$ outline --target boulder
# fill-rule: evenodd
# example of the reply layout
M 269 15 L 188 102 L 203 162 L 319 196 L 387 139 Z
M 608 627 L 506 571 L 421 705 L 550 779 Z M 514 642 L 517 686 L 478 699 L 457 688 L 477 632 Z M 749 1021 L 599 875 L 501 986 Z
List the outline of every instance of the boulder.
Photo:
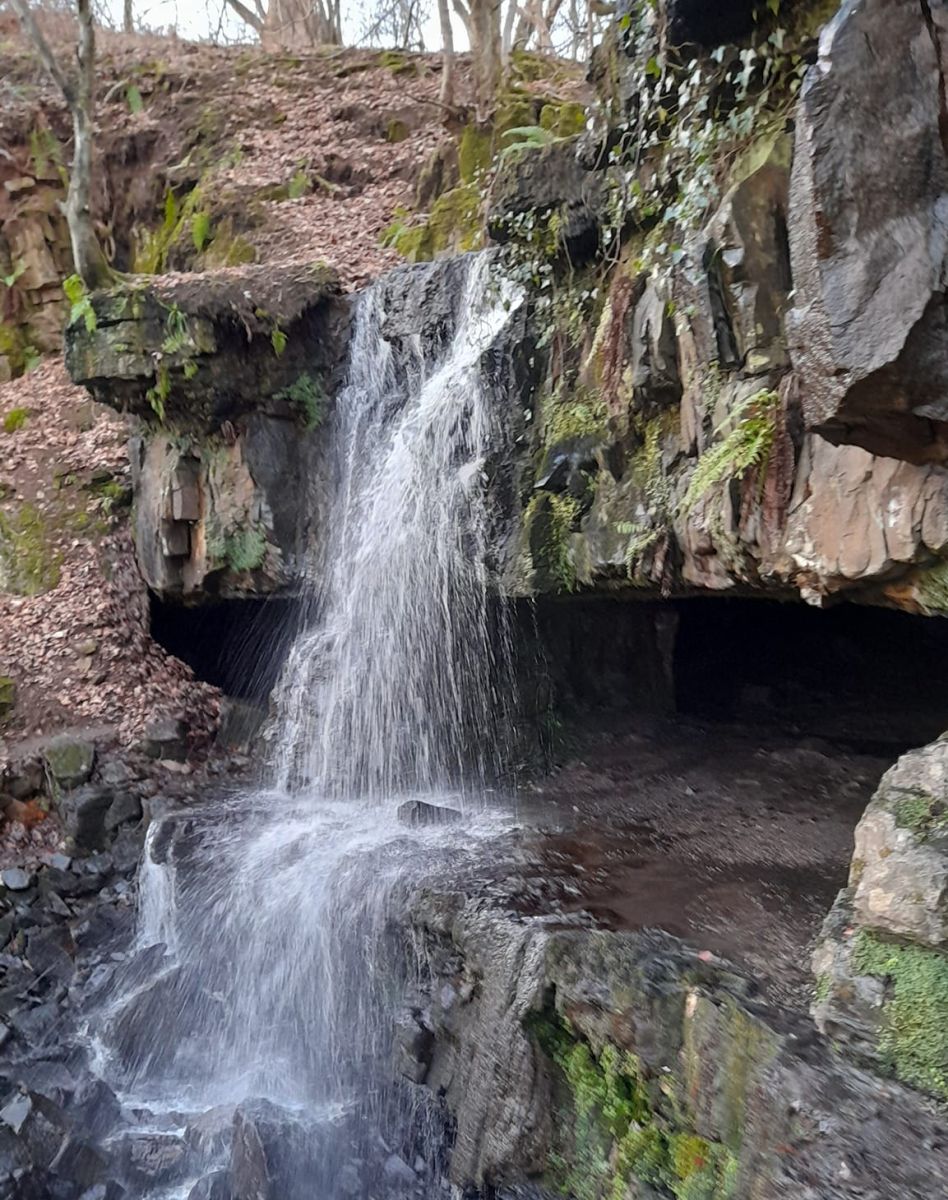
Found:
M 335 1126 L 327 1122 L 320 1123 L 260 1098 L 240 1104 L 235 1113 L 230 1164 L 232 1200 L 310 1200 L 314 1196 L 330 1195 L 337 1168 L 337 1152 L 343 1139 L 334 1136 Z
M 397 810 L 397 817 L 402 823 L 415 827 L 451 824 L 461 820 L 462 815 L 460 811 L 446 806 L 434 805 L 418 800 L 402 803 Z
M 184 722 L 177 718 L 163 717 L 150 722 L 146 727 L 140 745 L 141 750 L 151 758 L 169 760 L 177 762 L 185 762 L 187 758 L 187 728 Z
M 0 882 L 8 891 L 17 892 L 25 891 L 35 882 L 35 876 L 30 872 L 20 867 L 10 867 L 0 872 Z
M 87 852 L 101 848 L 106 841 L 105 817 L 113 802 L 113 794 L 109 789 L 93 784 L 87 784 L 72 791 L 65 792 L 54 802 L 62 820 L 64 829 L 78 851 Z
M 855 917 L 860 926 L 929 947 L 948 949 L 948 740 L 941 740 L 903 756 L 886 774 L 857 827 L 851 879 Z
M 95 748 L 93 742 L 64 735 L 51 741 L 44 747 L 43 756 L 48 773 L 59 788 L 70 789 L 86 782 L 91 776 L 95 758 Z
M 599 246 L 599 215 L 604 199 L 603 173 L 586 171 L 577 158 L 578 139 L 565 139 L 543 147 L 525 149 L 509 156 L 500 168 L 492 188 L 487 223 L 493 241 L 503 243 L 517 236 L 519 219 L 540 220 L 552 214 L 557 216 L 559 245 L 575 265 L 594 256 Z
M 186 1177 L 189 1168 L 190 1150 L 184 1139 L 173 1133 L 129 1133 L 124 1136 L 118 1144 L 123 1170 L 130 1180 L 140 1185 L 153 1186 L 177 1182 Z

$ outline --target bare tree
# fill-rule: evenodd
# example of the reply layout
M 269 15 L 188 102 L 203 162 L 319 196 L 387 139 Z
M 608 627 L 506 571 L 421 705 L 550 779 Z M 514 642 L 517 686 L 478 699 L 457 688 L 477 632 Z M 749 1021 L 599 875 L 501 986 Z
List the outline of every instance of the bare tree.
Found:
M 430 12 L 430 7 L 426 0 L 369 0 L 359 40 L 360 44 L 393 46 L 400 49 L 421 51 L 425 49 L 425 28 Z
M 252 0 L 253 7 L 241 0 L 226 0 L 232 10 L 257 32 L 263 45 L 290 47 L 301 46 L 340 45 L 342 41 L 341 0 L 270 0 L 265 6 L 262 0 Z
M 503 0 L 453 0 L 454 8 L 464 24 L 470 45 L 473 67 L 475 98 L 478 115 L 481 119 L 486 118 L 495 103 L 503 71 L 503 42 L 501 24 Z
M 134 23 L 133 0 L 124 0 L 123 13 L 123 31 L 128 34 L 134 32 Z
M 90 0 L 77 0 L 78 34 L 76 55 L 78 71 L 75 81 L 65 73 L 40 28 L 28 0 L 11 0 L 11 4 L 47 72 L 63 94 L 71 113 L 73 125 L 73 158 L 65 207 L 76 272 L 89 290 L 106 286 L 115 281 L 115 274 L 106 258 L 95 232 L 91 210 L 94 139 L 95 47 L 94 27 Z
M 453 31 L 448 0 L 438 0 L 438 11 L 442 45 L 442 77 L 439 97 L 442 104 L 449 107 L 454 105 L 455 101 L 454 70 L 454 48 Z

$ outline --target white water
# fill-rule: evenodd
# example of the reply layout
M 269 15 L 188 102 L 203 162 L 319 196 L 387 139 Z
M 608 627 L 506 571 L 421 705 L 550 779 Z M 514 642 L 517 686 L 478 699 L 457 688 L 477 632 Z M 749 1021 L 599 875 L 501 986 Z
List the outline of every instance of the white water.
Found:
M 459 869 L 507 819 L 484 805 L 486 781 L 499 765 L 508 661 L 503 627 L 489 603 L 485 559 L 490 522 L 482 471 L 497 432 L 479 361 L 507 321 L 511 298 L 490 294 L 487 257 L 471 259 L 455 332 L 447 346 L 395 350 L 384 338 L 384 292 L 374 288 L 361 299 L 356 315 L 347 385 L 338 398 L 331 434 L 336 461 L 328 554 L 314 569 L 307 625 L 292 649 L 278 692 L 280 735 L 275 787 L 157 822 L 151 829 L 140 881 L 141 970 L 132 973 L 102 1016 L 109 1069 L 127 1097 L 155 1108 L 195 1110 L 263 1095 L 310 1112 L 330 1113 L 359 1102 L 363 1120 L 380 1118 L 386 1099 L 373 1083 L 373 1068 L 385 1056 L 391 1031 L 393 971 L 405 939 L 396 922 L 399 899 L 420 879 Z M 396 811 L 410 796 L 466 809 L 463 824 L 410 830 Z M 323 1200 L 333 1179 L 323 1178 L 302 1194 Z

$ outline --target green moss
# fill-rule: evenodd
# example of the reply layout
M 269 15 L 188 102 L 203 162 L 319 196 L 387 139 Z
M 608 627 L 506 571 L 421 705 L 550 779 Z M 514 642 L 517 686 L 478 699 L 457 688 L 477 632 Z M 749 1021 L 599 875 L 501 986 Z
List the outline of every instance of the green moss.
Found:
M 571 439 L 587 437 L 603 437 L 607 429 L 607 413 L 605 403 L 601 395 L 593 389 L 579 385 L 569 389 L 562 383 L 541 402 L 542 438 L 544 446 L 551 448 Z
M 433 248 L 435 252 L 449 249 L 463 251 L 479 249 L 483 242 L 483 233 L 481 217 L 481 195 L 479 189 L 473 184 L 462 185 L 443 194 L 434 203 L 429 221 Z
M 880 1036 L 879 1049 L 884 1065 L 902 1081 L 948 1102 L 948 957 L 936 951 L 886 942 L 863 930 L 855 939 L 852 960 L 855 971 L 887 980 L 890 994 L 884 1005 L 884 1025 Z
M 534 569 L 539 574 L 539 587 L 562 591 L 572 591 L 576 585 L 576 572 L 570 545 L 571 536 L 580 514 L 580 502 L 571 496 L 540 491 L 530 502 L 524 516 L 530 555 Z
M 490 166 L 493 155 L 493 130 L 470 124 L 463 129 L 458 144 L 458 164 L 462 184 L 469 184 L 475 181 L 479 174 L 486 171 Z
M 48 127 L 32 129 L 29 136 L 30 157 L 34 173 L 38 178 L 46 177 L 51 168 L 61 169 L 63 165 L 62 149 L 56 137 Z
M 893 814 L 898 825 L 911 831 L 921 838 L 936 836 L 948 831 L 948 807 L 945 802 L 923 791 L 913 791 L 902 794 L 894 805 Z
M 586 122 L 586 111 L 583 105 L 573 102 L 567 102 L 560 104 L 548 103 L 543 106 L 540 113 L 539 123 L 542 128 L 559 137 L 566 138 L 574 136 L 584 131 Z
M 562 1018 L 548 1011 L 528 1016 L 526 1027 L 560 1073 L 564 1103 L 554 1113 L 554 1152 L 549 1163 L 553 1184 L 578 1200 L 625 1200 L 634 1181 L 669 1191 L 679 1200 L 728 1200 L 734 1191 L 737 1161 L 724 1145 L 706 1140 L 690 1130 L 675 1128 L 655 1109 L 636 1055 L 607 1043 L 597 1051 Z
M 0 675 L 0 720 L 9 715 L 13 710 L 15 703 L 15 681 L 11 676 Z
M 389 70 L 394 74 L 399 76 L 418 75 L 417 63 L 407 58 L 404 54 L 394 50 L 384 50 L 379 55 L 378 59 L 379 65 Z
M 302 169 L 298 169 L 291 178 L 286 189 L 286 198 L 292 200 L 298 199 L 308 194 L 311 190 L 311 182 L 308 173 Z
M 21 429 L 25 424 L 30 414 L 30 410 L 24 407 L 15 407 L 7 412 L 4 416 L 2 422 L 2 427 L 5 433 L 10 434 L 14 433 Z
M 60 577 L 61 555 L 50 547 L 50 531 L 42 512 L 33 504 L 27 502 L 11 513 L 0 513 L 0 586 L 5 590 L 21 595 L 36 595 L 56 587 Z
M 397 144 L 403 142 L 409 137 L 410 131 L 408 126 L 403 120 L 395 118 L 389 121 L 386 127 L 386 141 L 393 144 Z
M 0 323 L 0 357 L 8 359 L 13 375 L 19 375 L 25 368 L 26 362 L 25 343 L 22 331 L 16 326 L 10 323 Z
M 231 217 L 226 217 L 217 225 L 214 238 L 204 252 L 203 261 L 207 267 L 225 267 L 245 265 L 257 261 L 257 250 L 250 241 L 234 232 L 233 223 Z

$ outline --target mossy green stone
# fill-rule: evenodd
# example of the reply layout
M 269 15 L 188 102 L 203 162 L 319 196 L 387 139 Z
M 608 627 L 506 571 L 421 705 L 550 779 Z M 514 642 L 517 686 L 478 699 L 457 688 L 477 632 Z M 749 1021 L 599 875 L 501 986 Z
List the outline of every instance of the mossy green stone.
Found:
M 62 788 L 73 788 L 85 782 L 91 774 L 95 755 L 95 751 L 93 743 L 79 739 L 57 738 L 44 748 L 43 755 L 48 772 L 57 785 Z

